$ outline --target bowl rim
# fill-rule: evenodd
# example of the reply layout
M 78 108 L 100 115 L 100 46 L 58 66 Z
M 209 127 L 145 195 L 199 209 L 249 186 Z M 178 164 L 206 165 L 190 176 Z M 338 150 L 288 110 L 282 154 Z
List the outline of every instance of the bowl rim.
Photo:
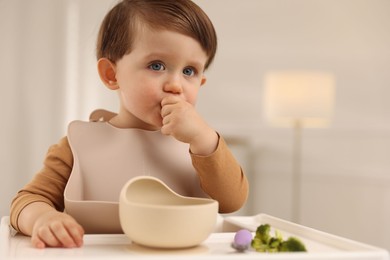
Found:
M 167 209 L 178 208 L 176 209 L 183 208 L 187 208 L 185 209 L 192 208 L 203 207 L 212 205 L 216 204 L 218 209 L 218 201 L 211 198 L 203 197 L 196 197 L 186 196 L 179 194 L 173 190 L 165 183 L 160 179 L 156 177 L 152 176 L 143 175 L 141 176 L 137 176 L 128 180 L 121 190 L 120 194 L 119 205 L 123 204 L 127 205 L 140 206 L 147 208 L 160 208 Z M 127 191 L 131 185 L 137 182 L 137 181 L 148 180 L 154 181 L 165 187 L 168 190 L 175 196 L 180 199 L 196 201 L 202 202 L 198 204 L 191 204 L 167 205 L 163 205 L 155 203 L 151 203 L 135 202 L 128 199 L 126 195 Z
M 129 206 L 141 207 L 145 208 L 164 209 L 171 209 L 182 210 L 186 209 L 208 207 L 212 207 L 216 205 L 218 209 L 218 201 L 214 200 L 215 199 L 203 198 L 196 198 L 188 197 L 188 199 L 202 200 L 206 203 L 196 204 L 191 204 L 167 205 L 163 205 L 155 203 L 147 203 L 128 201 L 124 202 L 124 205 Z

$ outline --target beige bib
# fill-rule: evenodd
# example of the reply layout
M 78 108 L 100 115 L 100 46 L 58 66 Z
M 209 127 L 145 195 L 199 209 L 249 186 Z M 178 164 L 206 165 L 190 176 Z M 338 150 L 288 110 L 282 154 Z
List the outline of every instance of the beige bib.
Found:
M 145 175 L 157 177 L 178 193 L 185 196 L 206 197 L 205 193 L 201 190 L 199 180 L 191 162 L 188 144 L 180 142 L 169 136 L 162 135 L 160 131 L 149 131 L 137 129 L 122 129 L 114 127 L 107 122 L 90 122 L 74 121 L 68 127 L 68 138 L 74 159 L 73 169 L 64 192 L 66 212 L 75 218 L 84 228 L 87 233 L 122 233 L 119 221 L 118 204 L 120 191 L 125 183 L 130 179 L 136 176 Z

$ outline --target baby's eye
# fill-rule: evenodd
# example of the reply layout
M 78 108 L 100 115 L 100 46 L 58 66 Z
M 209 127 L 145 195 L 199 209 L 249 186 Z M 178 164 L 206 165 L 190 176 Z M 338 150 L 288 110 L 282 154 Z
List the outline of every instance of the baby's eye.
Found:
M 150 66 L 149 64 L 149 69 L 156 71 L 160 71 L 165 69 L 164 65 L 162 63 L 156 62 L 154 64 L 153 62 Z
M 183 74 L 185 74 L 187 76 L 192 76 L 196 73 L 195 72 L 193 68 L 188 67 L 184 69 L 183 70 Z

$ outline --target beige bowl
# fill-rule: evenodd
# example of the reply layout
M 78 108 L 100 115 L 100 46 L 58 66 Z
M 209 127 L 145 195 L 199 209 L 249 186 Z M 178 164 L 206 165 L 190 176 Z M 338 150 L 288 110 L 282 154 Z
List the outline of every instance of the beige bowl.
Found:
M 156 178 L 148 176 L 140 176 L 132 179 L 128 181 L 121 191 L 119 203 L 119 213 L 121 226 L 125 234 L 134 242 L 145 246 L 163 248 L 180 248 L 196 246 L 206 239 L 214 229 L 216 224 L 218 212 L 218 202 L 214 200 L 205 198 L 198 198 L 181 196 L 173 191 L 164 183 L 160 180 Z

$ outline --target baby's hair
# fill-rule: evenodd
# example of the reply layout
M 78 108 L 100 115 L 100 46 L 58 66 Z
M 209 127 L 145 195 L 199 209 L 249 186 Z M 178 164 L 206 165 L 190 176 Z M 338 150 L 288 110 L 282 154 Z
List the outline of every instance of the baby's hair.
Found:
M 144 23 L 152 29 L 163 29 L 177 32 L 188 36 L 198 41 L 208 57 L 205 67 L 207 69 L 214 59 L 217 47 L 217 36 L 213 25 L 209 18 L 200 7 L 190 0 L 123 0 L 113 7 L 105 17 L 101 25 L 97 41 L 97 59 L 106 58 L 115 63 L 125 55 L 132 51 L 132 45 L 138 31 Z

